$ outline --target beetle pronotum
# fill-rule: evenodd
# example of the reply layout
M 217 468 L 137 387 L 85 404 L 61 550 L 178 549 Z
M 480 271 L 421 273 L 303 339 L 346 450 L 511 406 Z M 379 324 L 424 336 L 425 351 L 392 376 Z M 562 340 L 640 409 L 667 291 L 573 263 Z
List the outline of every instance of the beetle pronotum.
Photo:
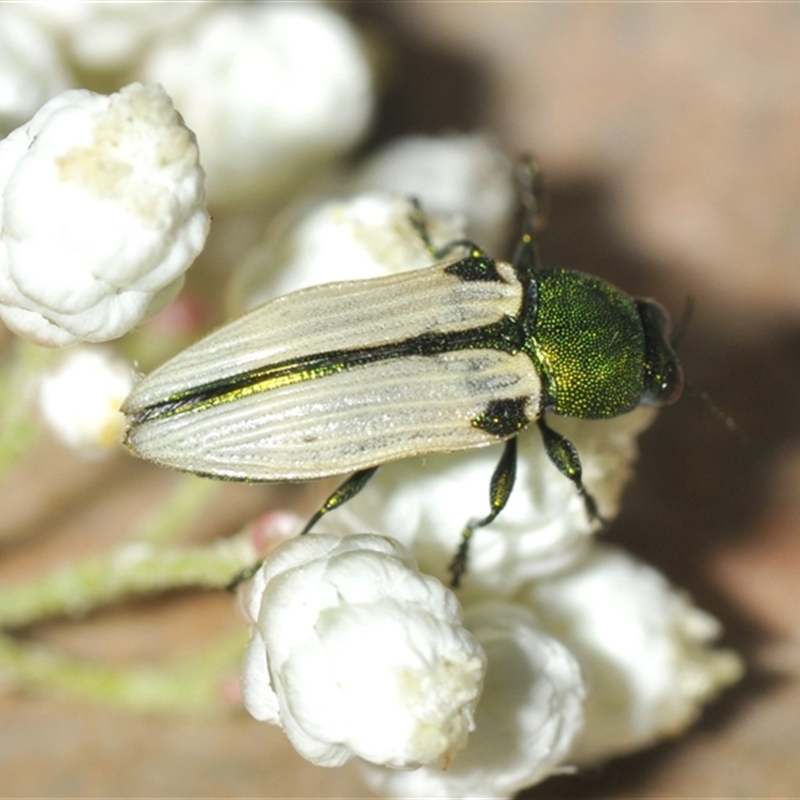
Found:
M 359 492 L 382 463 L 430 452 L 455 451 L 506 442 L 491 481 L 489 515 L 469 521 L 450 571 L 457 586 L 466 568 L 468 542 L 475 529 L 490 524 L 505 506 L 514 484 L 517 434 L 535 422 L 550 458 L 583 496 L 589 516 L 597 517 L 596 505 L 582 483 L 580 457 L 570 441 L 546 425 L 546 413 L 593 419 L 614 417 L 642 404 L 664 405 L 677 400 L 682 388 L 681 367 L 668 338 L 669 319 L 657 302 L 634 299 L 604 280 L 583 273 L 539 266 L 534 239 L 538 205 L 539 172 L 532 160 L 528 162 L 527 220 L 512 262 L 496 261 L 470 241 L 455 241 L 438 250 L 431 245 L 419 206 L 412 220 L 429 250 L 440 259 L 458 250 L 462 253 L 423 269 L 372 279 L 319 285 L 273 299 L 205 337 L 141 380 L 122 407 L 129 420 L 126 444 L 142 458 L 185 471 L 236 481 L 294 481 L 354 473 L 332 494 L 303 530 Z

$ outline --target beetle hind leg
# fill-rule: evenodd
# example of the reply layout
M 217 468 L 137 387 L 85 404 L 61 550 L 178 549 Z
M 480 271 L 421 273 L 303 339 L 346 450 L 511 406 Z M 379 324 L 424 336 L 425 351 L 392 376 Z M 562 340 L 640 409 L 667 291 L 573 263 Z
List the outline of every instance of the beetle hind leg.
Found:
M 310 532 L 314 525 L 328 512 L 338 508 L 360 492 L 377 471 L 378 466 L 356 472 L 349 477 L 330 495 L 322 506 L 309 520 L 300 533 L 302 535 Z M 242 583 L 252 578 L 264 562 L 261 560 L 236 575 L 225 588 L 229 591 L 233 591 Z
M 485 517 L 470 520 L 462 532 L 462 539 L 457 551 L 448 568 L 451 575 L 451 584 L 452 588 L 458 588 L 467 568 L 469 546 L 472 535 L 479 528 L 489 525 L 505 507 L 511 494 L 516 476 L 517 448 L 517 441 L 516 436 L 507 440 L 502 454 L 493 474 L 490 484 L 490 513 Z
M 356 472 L 349 477 L 329 496 L 320 508 L 309 520 L 300 534 L 307 534 L 322 517 L 329 512 L 341 506 L 361 491 L 369 480 L 373 477 L 379 467 L 375 466 Z

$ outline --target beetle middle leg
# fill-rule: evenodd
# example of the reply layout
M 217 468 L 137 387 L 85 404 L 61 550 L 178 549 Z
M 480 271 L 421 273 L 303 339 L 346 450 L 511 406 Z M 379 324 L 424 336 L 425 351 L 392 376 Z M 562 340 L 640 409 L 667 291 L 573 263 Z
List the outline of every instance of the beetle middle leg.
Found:
M 503 452 L 492 476 L 490 484 L 490 503 L 491 511 L 486 517 L 470 520 L 462 533 L 462 540 L 456 553 L 449 566 L 449 571 L 451 575 L 451 584 L 454 588 L 458 588 L 462 577 L 466 571 L 467 567 L 469 544 L 474 531 L 491 523 L 505 507 L 511 494 L 516 476 L 517 452 L 517 436 L 506 441 Z
M 359 471 L 348 477 L 327 499 L 316 513 L 310 519 L 301 532 L 301 535 L 308 533 L 319 520 L 327 513 L 341 506 L 361 491 L 367 483 L 374 475 L 380 467 L 376 466 Z

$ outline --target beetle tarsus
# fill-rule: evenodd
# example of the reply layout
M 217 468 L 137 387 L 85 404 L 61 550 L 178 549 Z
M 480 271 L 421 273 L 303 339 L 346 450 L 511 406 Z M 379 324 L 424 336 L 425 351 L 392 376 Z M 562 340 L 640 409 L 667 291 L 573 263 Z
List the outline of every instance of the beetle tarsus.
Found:
M 466 573 L 467 569 L 469 542 L 474 530 L 472 521 L 465 529 L 462 534 L 462 540 L 455 554 L 448 567 L 448 570 L 451 576 L 450 584 L 452 588 L 456 589 L 460 587 L 462 577 Z
M 259 560 L 258 562 L 238 572 L 230 582 L 224 586 L 226 591 L 233 592 L 237 589 L 239 585 L 251 579 L 256 574 L 263 564 L 263 560 Z
M 592 521 L 598 521 L 603 526 L 608 525 L 608 520 L 603 516 L 599 512 L 597 504 L 593 496 L 583 487 L 578 490 L 584 502 L 584 504 L 588 518 Z

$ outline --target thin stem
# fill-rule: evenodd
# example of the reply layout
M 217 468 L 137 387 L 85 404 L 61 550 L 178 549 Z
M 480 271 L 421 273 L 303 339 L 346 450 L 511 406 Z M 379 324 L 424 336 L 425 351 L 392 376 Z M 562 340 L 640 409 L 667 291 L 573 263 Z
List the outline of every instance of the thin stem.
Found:
M 44 577 L 0 588 L 0 627 L 9 630 L 24 627 L 49 618 L 61 616 L 80 616 L 98 607 L 130 597 L 177 588 L 223 589 L 236 576 L 255 561 L 256 556 L 247 534 L 239 534 L 234 537 L 217 541 L 201 547 L 173 547 L 141 542 L 128 543 L 110 552 L 90 557 L 77 564 L 62 567 Z
M 0 635 L 0 675 L 19 687 L 46 691 L 145 713 L 206 712 L 222 709 L 222 685 L 228 674 L 235 668 L 244 648 L 246 636 L 242 629 L 215 640 L 201 652 L 171 664 L 140 668 L 112 667 L 57 655 L 39 644 L 25 643 Z

